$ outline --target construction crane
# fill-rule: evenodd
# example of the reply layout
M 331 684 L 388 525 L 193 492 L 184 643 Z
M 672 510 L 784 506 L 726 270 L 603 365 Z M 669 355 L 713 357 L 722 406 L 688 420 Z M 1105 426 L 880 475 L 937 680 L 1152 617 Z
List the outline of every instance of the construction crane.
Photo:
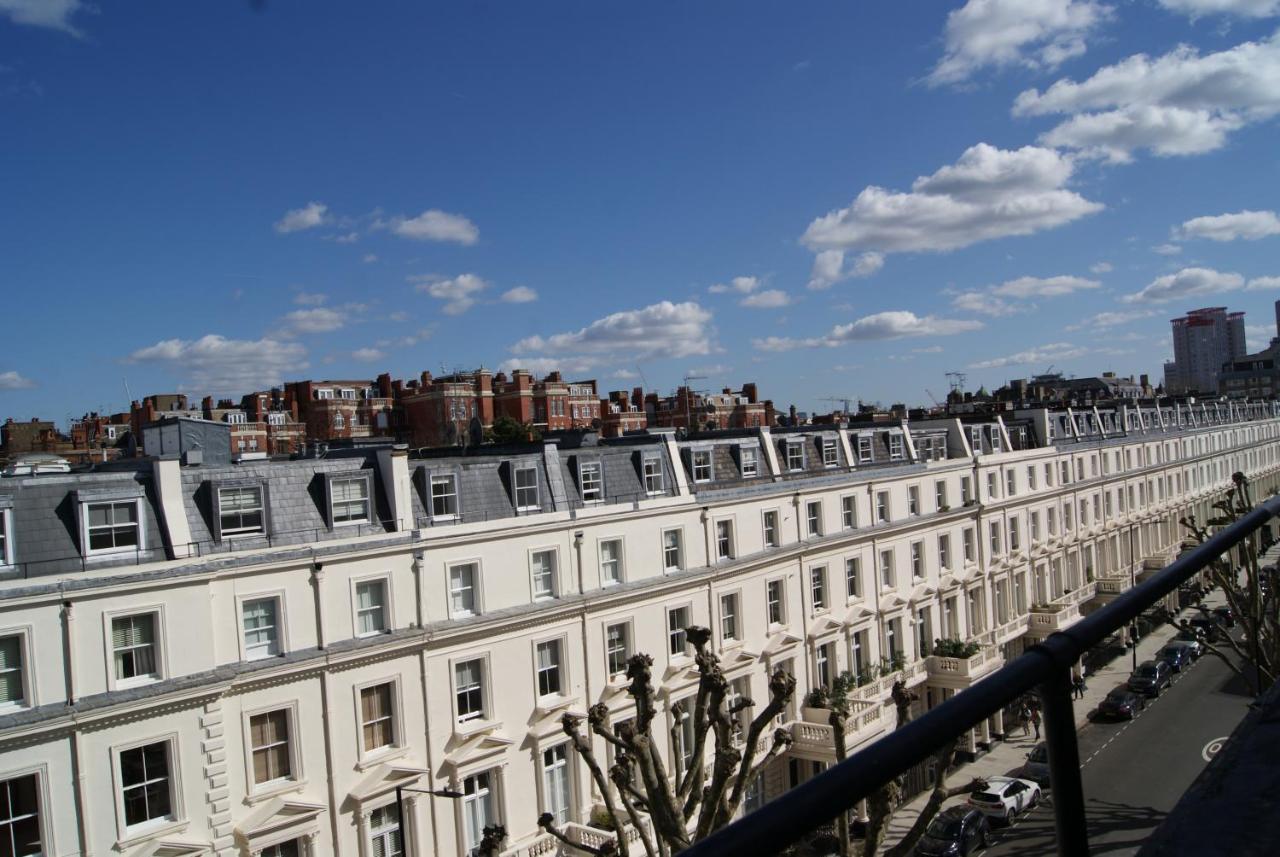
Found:
M 926 392 L 930 398 L 933 402 L 936 407 L 942 407 L 943 405 L 932 392 L 932 391 L 926 388 Z
M 831 396 L 827 397 L 820 397 L 820 401 L 843 404 L 843 413 L 848 414 L 853 412 L 851 405 L 856 399 L 856 397 L 850 396 Z
M 963 393 L 967 377 L 966 373 L 954 371 L 945 373 L 949 381 L 951 391 L 957 393 Z
M 695 380 L 704 380 L 709 376 L 690 373 L 685 374 L 683 379 L 685 391 L 686 419 L 686 431 L 691 434 L 693 433 L 691 418 L 691 410 L 690 401 L 692 397 L 692 390 L 690 386 L 690 381 Z

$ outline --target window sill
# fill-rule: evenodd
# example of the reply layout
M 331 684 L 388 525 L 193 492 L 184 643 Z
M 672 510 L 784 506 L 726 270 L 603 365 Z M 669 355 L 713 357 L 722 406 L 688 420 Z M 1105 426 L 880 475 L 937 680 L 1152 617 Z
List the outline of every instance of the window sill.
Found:
M 391 745 L 363 753 L 360 759 L 355 766 L 356 770 L 363 772 L 383 763 L 400 758 L 408 754 L 409 750 L 408 746 L 399 746 Z
M 179 820 L 167 820 L 148 821 L 123 830 L 122 836 L 115 842 L 116 851 L 122 851 L 131 846 L 154 838 L 162 835 L 184 831 L 189 825 L 189 821 L 185 819 Z
M 112 690 L 123 690 L 150 685 L 162 680 L 159 675 L 150 675 L 143 677 L 137 677 L 121 680 L 116 680 L 112 686 Z
M 253 791 L 244 798 L 244 803 L 248 806 L 254 806 L 264 801 L 282 794 L 302 790 L 307 784 L 307 779 L 296 780 L 291 778 L 266 783 L 253 787 Z
M 472 720 L 461 723 L 455 723 L 454 734 L 460 737 L 468 737 L 489 732 L 496 731 L 502 728 L 502 722 L 500 721 L 485 719 L 479 720 Z
M 569 708 L 576 700 L 572 697 L 562 694 L 552 695 L 553 696 L 540 697 L 535 707 L 535 712 L 544 717 L 561 710 Z

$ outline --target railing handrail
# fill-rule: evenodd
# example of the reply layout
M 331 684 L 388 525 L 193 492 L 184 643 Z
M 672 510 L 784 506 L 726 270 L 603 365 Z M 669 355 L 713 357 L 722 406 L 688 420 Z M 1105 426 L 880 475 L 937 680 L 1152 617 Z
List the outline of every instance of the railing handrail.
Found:
M 1261 502 L 1233 524 L 1210 536 L 1205 542 L 1183 554 L 1151 578 L 1118 595 L 1113 601 L 1063 631 L 1056 632 L 982 681 L 956 695 L 805 782 L 681 852 L 681 857 L 704 857 L 776 852 L 869 796 L 886 781 L 929 758 L 949 742 L 1041 684 L 1064 674 L 1086 651 L 1133 621 L 1147 608 L 1241 542 L 1270 519 L 1280 516 L 1280 495 Z

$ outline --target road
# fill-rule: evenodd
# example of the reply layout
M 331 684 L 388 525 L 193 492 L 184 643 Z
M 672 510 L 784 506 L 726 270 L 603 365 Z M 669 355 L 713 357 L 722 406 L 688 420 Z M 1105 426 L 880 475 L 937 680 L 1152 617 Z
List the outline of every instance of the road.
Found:
M 1092 721 L 1078 733 L 1092 855 L 1116 856 L 1134 854 L 1208 762 L 1216 743 L 1230 734 L 1243 717 L 1251 698 L 1229 668 L 1215 657 L 1206 655 L 1174 678 L 1174 683 L 1131 722 Z M 1051 797 L 1007 829 L 995 828 L 989 855 L 1056 855 Z

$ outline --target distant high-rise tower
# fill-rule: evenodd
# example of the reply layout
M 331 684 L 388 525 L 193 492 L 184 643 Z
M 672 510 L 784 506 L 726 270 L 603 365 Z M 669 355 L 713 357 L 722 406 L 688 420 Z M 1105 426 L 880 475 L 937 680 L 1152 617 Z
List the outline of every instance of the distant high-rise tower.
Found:
M 1190 311 L 1185 316 L 1171 320 L 1174 352 L 1174 362 L 1166 365 L 1165 388 L 1170 393 L 1193 393 L 1216 394 L 1218 387 L 1218 376 L 1223 364 L 1245 354 L 1244 312 L 1229 313 L 1225 307 L 1212 307 Z M 1277 320 L 1280 325 L 1280 302 L 1277 303 Z

